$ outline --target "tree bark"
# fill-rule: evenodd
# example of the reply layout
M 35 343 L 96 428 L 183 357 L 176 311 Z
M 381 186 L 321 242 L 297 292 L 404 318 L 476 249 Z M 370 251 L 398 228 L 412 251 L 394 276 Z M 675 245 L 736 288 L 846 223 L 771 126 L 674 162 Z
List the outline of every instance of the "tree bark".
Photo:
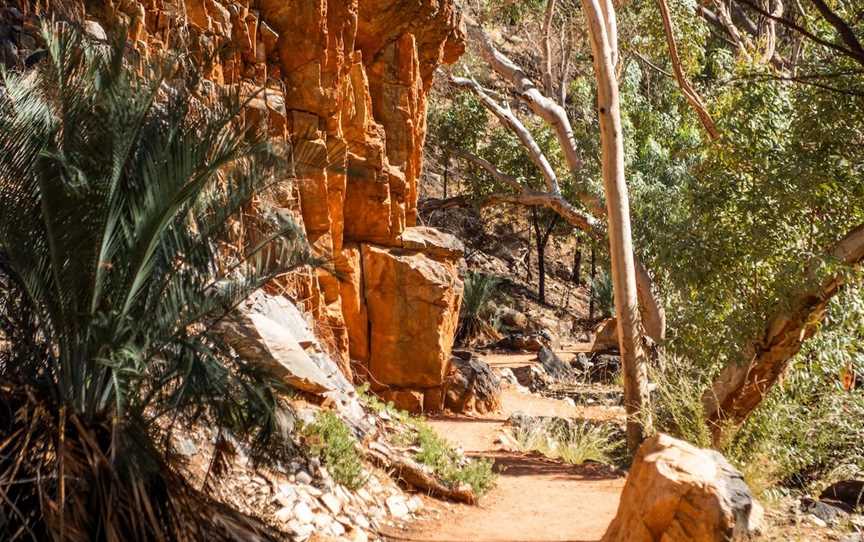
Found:
M 824 310 L 829 301 L 845 284 L 847 276 L 845 268 L 837 274 L 796 295 L 791 304 L 778 311 L 767 323 L 760 335 L 752 340 L 744 350 L 744 363 L 732 362 L 726 366 L 703 396 L 703 405 L 715 443 L 722 441 L 725 429 L 740 426 L 761 402 L 764 397 L 786 368 L 791 358 L 798 353 L 803 343 L 815 333 L 824 317 Z M 848 266 L 854 266 L 864 262 L 864 225 L 860 225 L 835 245 L 828 255 L 832 259 Z M 808 272 L 811 276 L 819 262 L 813 261 Z
M 719 133 L 701 98 L 692 86 L 684 73 L 678 53 L 677 45 L 675 41 L 674 34 L 671 18 L 666 0 L 657 0 L 663 22 L 665 35 L 670 54 L 670 60 L 672 64 L 673 70 L 680 89 L 691 106 L 696 113 L 700 121 L 712 140 L 719 138 Z
M 587 23 L 593 54 L 597 88 L 598 114 L 601 136 L 602 170 L 606 199 L 611 265 L 619 341 L 624 377 L 624 400 L 627 417 L 627 443 L 630 451 L 635 452 L 651 424 L 648 414 L 647 360 L 641 340 L 640 323 L 627 187 L 625 182 L 623 137 L 621 125 L 619 96 L 615 67 L 617 49 L 614 13 L 614 8 L 609 0 L 582 0 L 583 12 Z
M 589 320 L 594 320 L 595 304 L 595 291 L 596 269 L 596 255 L 595 248 L 592 244 L 590 255 L 590 286 L 589 309 Z
M 574 261 L 571 279 L 577 287 L 581 285 L 581 274 L 580 269 L 582 256 L 582 252 L 581 247 L 577 245 L 574 251 Z

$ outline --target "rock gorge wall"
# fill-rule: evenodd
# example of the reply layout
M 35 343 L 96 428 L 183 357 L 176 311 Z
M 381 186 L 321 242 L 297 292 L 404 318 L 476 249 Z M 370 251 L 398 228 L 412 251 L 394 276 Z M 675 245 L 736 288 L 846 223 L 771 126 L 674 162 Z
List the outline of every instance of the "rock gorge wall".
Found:
M 291 141 L 296 149 L 314 149 L 329 162 L 297 160 L 299 207 L 308 239 L 318 253 L 332 262 L 335 273 L 321 270 L 301 282 L 302 300 L 328 334 L 343 372 L 356 381 L 369 381 L 373 390 L 414 409 L 439 409 L 463 288 L 457 273 L 463 247 L 455 238 L 417 225 L 417 187 L 426 127 L 426 96 L 437 66 L 455 61 L 464 50 L 464 36 L 453 0 L 112 0 L 83 2 L 73 10 L 92 34 L 122 24 L 131 26 L 130 40 L 143 53 L 185 44 L 203 67 L 205 78 L 216 85 L 239 85 L 248 91 L 264 88 L 245 113 L 249 122 L 266 122 L 272 137 Z M 20 68 L 38 36 L 39 3 L 23 2 L 2 8 L 1 62 Z M 288 194 L 280 205 L 297 210 L 298 204 Z

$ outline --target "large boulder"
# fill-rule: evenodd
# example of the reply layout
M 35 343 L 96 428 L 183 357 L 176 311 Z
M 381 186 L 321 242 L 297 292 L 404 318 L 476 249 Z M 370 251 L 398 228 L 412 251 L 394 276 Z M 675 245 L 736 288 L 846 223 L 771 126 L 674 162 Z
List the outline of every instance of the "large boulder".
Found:
M 633 463 L 624 488 L 616 516 L 603 537 L 603 542 L 727 542 L 749 539 L 757 533 L 762 519 L 762 508 L 752 495 L 741 475 L 719 452 L 702 449 L 660 433 L 648 439 L 640 447 Z
M 501 406 L 500 394 L 501 390 L 501 381 L 488 364 L 469 354 L 451 357 L 451 365 L 444 388 L 444 406 L 454 412 L 474 412 L 482 414 L 498 410 Z
M 446 373 L 457 325 L 463 287 L 456 263 L 449 259 L 434 260 L 424 252 L 365 244 L 362 247 L 362 265 L 369 334 L 369 354 L 368 369 L 374 383 L 393 387 L 422 389 L 440 386 Z

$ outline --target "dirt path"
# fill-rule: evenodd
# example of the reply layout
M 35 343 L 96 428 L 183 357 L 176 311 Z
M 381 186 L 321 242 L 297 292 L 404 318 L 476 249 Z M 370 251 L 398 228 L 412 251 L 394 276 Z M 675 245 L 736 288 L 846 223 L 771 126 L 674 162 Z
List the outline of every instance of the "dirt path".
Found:
M 609 467 L 593 464 L 575 466 L 533 455 L 504 451 L 496 441 L 511 413 L 605 419 L 622 415 L 616 407 L 577 407 L 562 401 L 505 390 L 502 399 L 502 412 L 486 417 L 449 417 L 430 420 L 430 424 L 443 436 L 454 444 L 462 447 L 468 455 L 488 457 L 495 461 L 495 468 L 499 475 L 496 487 L 482 499 L 479 506 L 458 505 L 428 500 L 426 518 L 402 531 L 386 533 L 386 539 L 394 541 L 487 542 L 595 541 L 600 539 L 616 511 L 624 478 Z M 498 355 L 484 358 L 491 366 L 510 367 L 532 363 L 533 355 Z

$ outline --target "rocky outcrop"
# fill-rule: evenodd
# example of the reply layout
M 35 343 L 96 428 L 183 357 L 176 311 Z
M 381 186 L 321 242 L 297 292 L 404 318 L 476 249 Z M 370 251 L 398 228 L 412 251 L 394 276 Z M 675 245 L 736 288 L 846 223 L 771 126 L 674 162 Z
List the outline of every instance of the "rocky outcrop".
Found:
M 165 50 L 187 50 L 203 69 L 202 97 L 219 87 L 238 88 L 245 93 L 257 92 L 244 113 L 246 122 L 263 126 L 273 138 L 290 142 L 298 182 L 276 190 L 274 205 L 300 215 L 308 238 L 315 251 L 333 264 L 328 269 L 294 278 L 295 284 L 285 285 L 316 319 L 316 331 L 346 376 L 353 379 L 352 366 L 378 389 L 393 386 L 421 390 L 440 385 L 447 368 L 461 293 L 457 270 L 462 245 L 453 238 L 429 228 L 417 227 L 417 185 L 422 166 L 422 148 L 426 131 L 426 96 L 438 65 L 455 61 L 464 50 L 464 38 L 454 0 L 313 0 L 295 3 L 283 0 L 124 0 L 106 3 L 70 1 L 55 16 L 77 19 L 88 33 L 100 40 L 121 26 L 130 26 L 129 41 L 146 57 Z M 38 46 L 40 12 L 25 0 L 0 8 L 0 60 L 9 67 L 23 68 Z
M 481 414 L 497 411 L 501 406 L 501 381 L 488 364 L 475 357 L 469 352 L 458 352 L 451 359 L 451 368 L 447 376 L 443 390 L 443 406 L 453 412 L 465 413 L 470 412 Z M 434 411 L 430 406 L 427 410 Z
M 702 449 L 660 433 L 648 439 L 641 445 L 634 460 L 623 491 L 617 514 L 603 538 L 604 542 L 723 542 L 750 539 L 759 529 L 762 517 L 762 508 L 752 495 L 741 475 L 717 451 Z

